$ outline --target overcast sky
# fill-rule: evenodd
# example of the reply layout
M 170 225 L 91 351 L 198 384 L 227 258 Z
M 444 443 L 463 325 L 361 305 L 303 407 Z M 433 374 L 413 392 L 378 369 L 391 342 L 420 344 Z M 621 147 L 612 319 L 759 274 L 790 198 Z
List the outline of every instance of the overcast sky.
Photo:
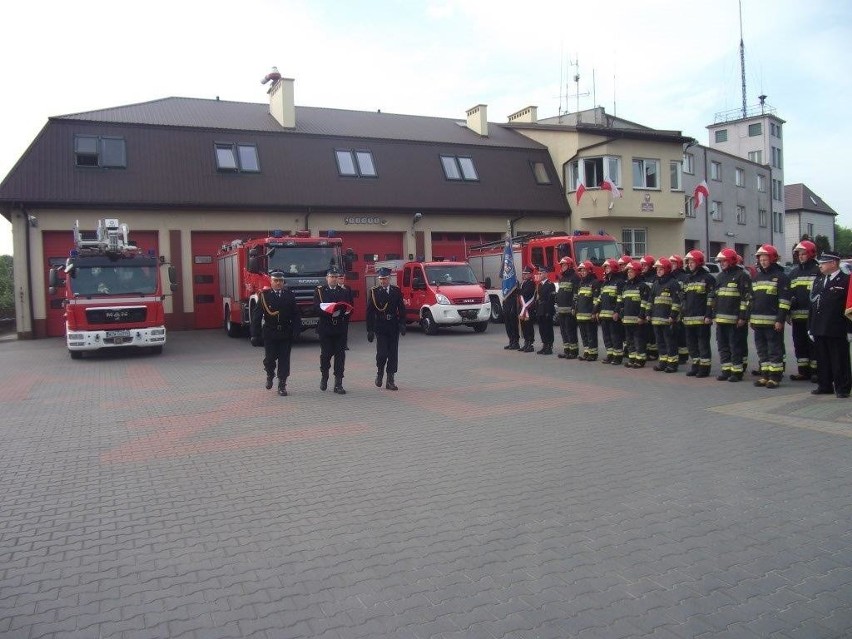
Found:
M 0 122 L 0 176 L 5 177 L 50 117 L 176 96 L 263 103 L 268 99 L 260 80 L 275 64 L 283 75 L 295 78 L 296 105 L 462 118 L 469 106 L 488 104 L 488 121 L 499 122 L 522 107 L 535 104 L 542 119 L 577 107 L 574 60 L 579 62 L 580 109 L 602 104 L 608 112 L 656 128 L 679 130 L 707 144 L 707 129 L 717 112 L 741 108 L 738 0 L 699 2 L 679 0 L 612 0 L 606 4 L 563 0 L 543 0 L 530 4 L 492 0 L 481 3 L 458 0 L 245 0 L 241 1 L 149 0 L 145 2 L 31 0 L 3 3 L 3 53 L 0 59 L 4 92 Z M 840 214 L 839 223 L 852 228 L 852 194 L 844 158 L 852 138 L 852 84 L 844 66 L 852 59 L 852 3 L 837 0 L 742 0 L 748 105 L 756 104 L 762 92 L 784 121 L 785 182 L 804 182 Z M 12 253 L 10 225 L 0 217 L 0 254 Z

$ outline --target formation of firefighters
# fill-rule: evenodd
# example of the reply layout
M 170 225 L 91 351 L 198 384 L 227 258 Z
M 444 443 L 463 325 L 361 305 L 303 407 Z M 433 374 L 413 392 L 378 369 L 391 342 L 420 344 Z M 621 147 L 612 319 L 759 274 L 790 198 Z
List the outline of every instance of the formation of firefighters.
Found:
M 819 383 L 815 395 L 832 389 L 832 378 L 819 379 L 814 335 L 809 331 L 814 281 L 821 275 L 815 243 L 804 239 L 793 249 L 797 263 L 788 277 L 779 263 L 778 249 L 766 243 L 755 254 L 758 264 L 752 276 L 743 265 L 743 258 L 730 248 L 722 249 L 715 258 L 722 270 L 715 279 L 704 267 L 706 258 L 700 250 L 691 250 L 684 256 L 607 259 L 603 264 L 604 280 L 596 278 L 591 261 L 577 264 L 568 256 L 559 261 L 560 274 L 556 284 L 548 280 L 545 272 L 533 265 L 524 267 L 522 282 L 506 296 L 503 307 L 509 344 L 503 348 L 529 353 L 534 351 L 534 331 L 537 324 L 542 345 L 537 352 L 540 356 L 554 353 L 554 318 L 558 323 L 562 345 L 558 358 L 639 368 L 654 360 L 653 370 L 672 374 L 687 365 L 686 376 L 706 379 L 711 373 L 711 326 L 715 324 L 720 370 L 715 378 L 720 381 L 741 382 L 748 368 L 748 330 L 752 329 L 758 357 L 754 385 L 771 389 L 780 386 L 785 368 L 784 325 L 791 321 L 797 368 L 791 380 Z M 849 397 L 849 382 L 842 373 L 834 382 L 838 397 Z M 835 255 L 819 262 L 839 261 Z M 844 321 L 842 306 L 836 320 Z M 828 289 L 820 292 L 828 302 Z M 599 348 L 599 333 L 604 347 Z

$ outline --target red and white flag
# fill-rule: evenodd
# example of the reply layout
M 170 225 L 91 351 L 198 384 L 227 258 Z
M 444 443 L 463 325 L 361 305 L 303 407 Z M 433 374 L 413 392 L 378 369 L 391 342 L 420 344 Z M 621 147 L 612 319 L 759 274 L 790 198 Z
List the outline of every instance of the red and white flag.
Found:
M 700 207 L 704 200 L 709 199 L 709 188 L 705 180 L 696 186 L 693 194 L 694 204 L 694 208 L 697 209 Z
M 605 179 L 600 186 L 601 189 L 609 191 L 611 194 L 613 199 L 617 199 L 622 197 L 622 195 L 615 183 L 609 179 Z
M 322 311 L 333 317 L 339 317 L 341 314 L 348 315 L 355 309 L 351 304 L 344 302 L 331 302 L 329 303 L 321 303 L 320 307 Z
M 534 296 L 528 301 L 524 301 L 522 296 L 521 299 L 521 308 L 519 312 L 519 319 L 525 321 L 529 319 L 530 315 L 529 308 L 535 300 Z
M 576 186 L 576 203 L 579 205 L 581 199 L 586 190 L 585 185 L 578 179 Z

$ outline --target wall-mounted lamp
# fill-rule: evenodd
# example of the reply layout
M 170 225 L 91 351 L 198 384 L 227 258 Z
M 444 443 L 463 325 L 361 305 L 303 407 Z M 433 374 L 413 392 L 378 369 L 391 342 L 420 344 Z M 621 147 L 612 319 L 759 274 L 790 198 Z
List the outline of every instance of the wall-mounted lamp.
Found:
M 413 225 L 420 221 L 424 215 L 420 212 L 416 212 L 413 217 L 412 224 Z
M 37 228 L 38 226 L 38 219 L 33 215 L 28 215 L 27 217 L 29 225 L 33 228 Z
M 736 237 L 736 233 L 730 232 L 725 232 L 725 236 L 730 237 Z

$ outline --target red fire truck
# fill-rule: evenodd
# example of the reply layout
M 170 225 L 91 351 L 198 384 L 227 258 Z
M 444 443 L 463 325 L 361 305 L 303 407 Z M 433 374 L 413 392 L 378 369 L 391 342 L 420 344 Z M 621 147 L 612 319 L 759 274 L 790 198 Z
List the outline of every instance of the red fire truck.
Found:
M 67 346 L 72 359 L 80 359 L 84 352 L 117 347 L 146 347 L 156 354 L 161 353 L 166 340 L 163 303 L 164 295 L 160 271 L 165 262 L 151 250 L 144 252 L 128 239 L 129 227 L 115 219 L 104 219 L 99 221 L 96 233 L 81 232 L 77 221 L 73 230 L 74 246 L 64 267 L 51 269 L 49 275 L 50 293 L 54 294 L 63 287 Z M 169 265 L 168 272 L 172 291 L 176 289 L 174 268 Z M 60 273 L 65 273 L 65 279 L 60 278 Z
M 374 263 L 367 274 L 367 292 L 375 285 L 376 271 L 382 267 L 390 268 L 394 282 L 401 290 L 406 311 L 406 323 L 418 323 L 427 335 L 436 335 L 439 327 L 460 326 L 471 326 L 476 333 L 487 331 L 491 309 L 485 297 L 485 292 L 467 262 L 446 261 L 424 262 L 397 260 L 387 260 Z
M 559 280 L 558 263 L 562 257 L 570 257 L 577 263 L 587 260 L 592 262 L 597 278 L 603 278 L 602 264 L 605 259 L 622 257 L 621 246 L 613 237 L 602 233 L 594 235 L 587 231 L 577 231 L 571 234 L 539 232 L 512 237 L 514 264 L 519 281 L 523 266 L 534 265 L 545 270 L 552 281 Z M 491 319 L 496 322 L 502 321 L 502 302 L 501 277 L 505 239 L 470 247 L 467 258 L 478 279 L 485 286 L 490 303 Z
M 269 272 L 276 270 L 284 271 L 287 286 L 294 294 L 301 311 L 303 328 L 316 327 L 319 318 L 313 307 L 313 298 L 316 287 L 324 283 L 328 267 L 335 266 L 346 271 L 351 270 L 351 250 L 344 254 L 342 248 L 342 239 L 334 237 L 311 237 L 310 231 L 297 231 L 292 235 L 276 229 L 267 237 L 245 240 L 235 240 L 223 246 L 216 256 L 218 280 L 223 307 L 222 312 L 226 333 L 233 338 L 247 335 L 252 311 L 257 303 L 260 291 L 270 286 Z

